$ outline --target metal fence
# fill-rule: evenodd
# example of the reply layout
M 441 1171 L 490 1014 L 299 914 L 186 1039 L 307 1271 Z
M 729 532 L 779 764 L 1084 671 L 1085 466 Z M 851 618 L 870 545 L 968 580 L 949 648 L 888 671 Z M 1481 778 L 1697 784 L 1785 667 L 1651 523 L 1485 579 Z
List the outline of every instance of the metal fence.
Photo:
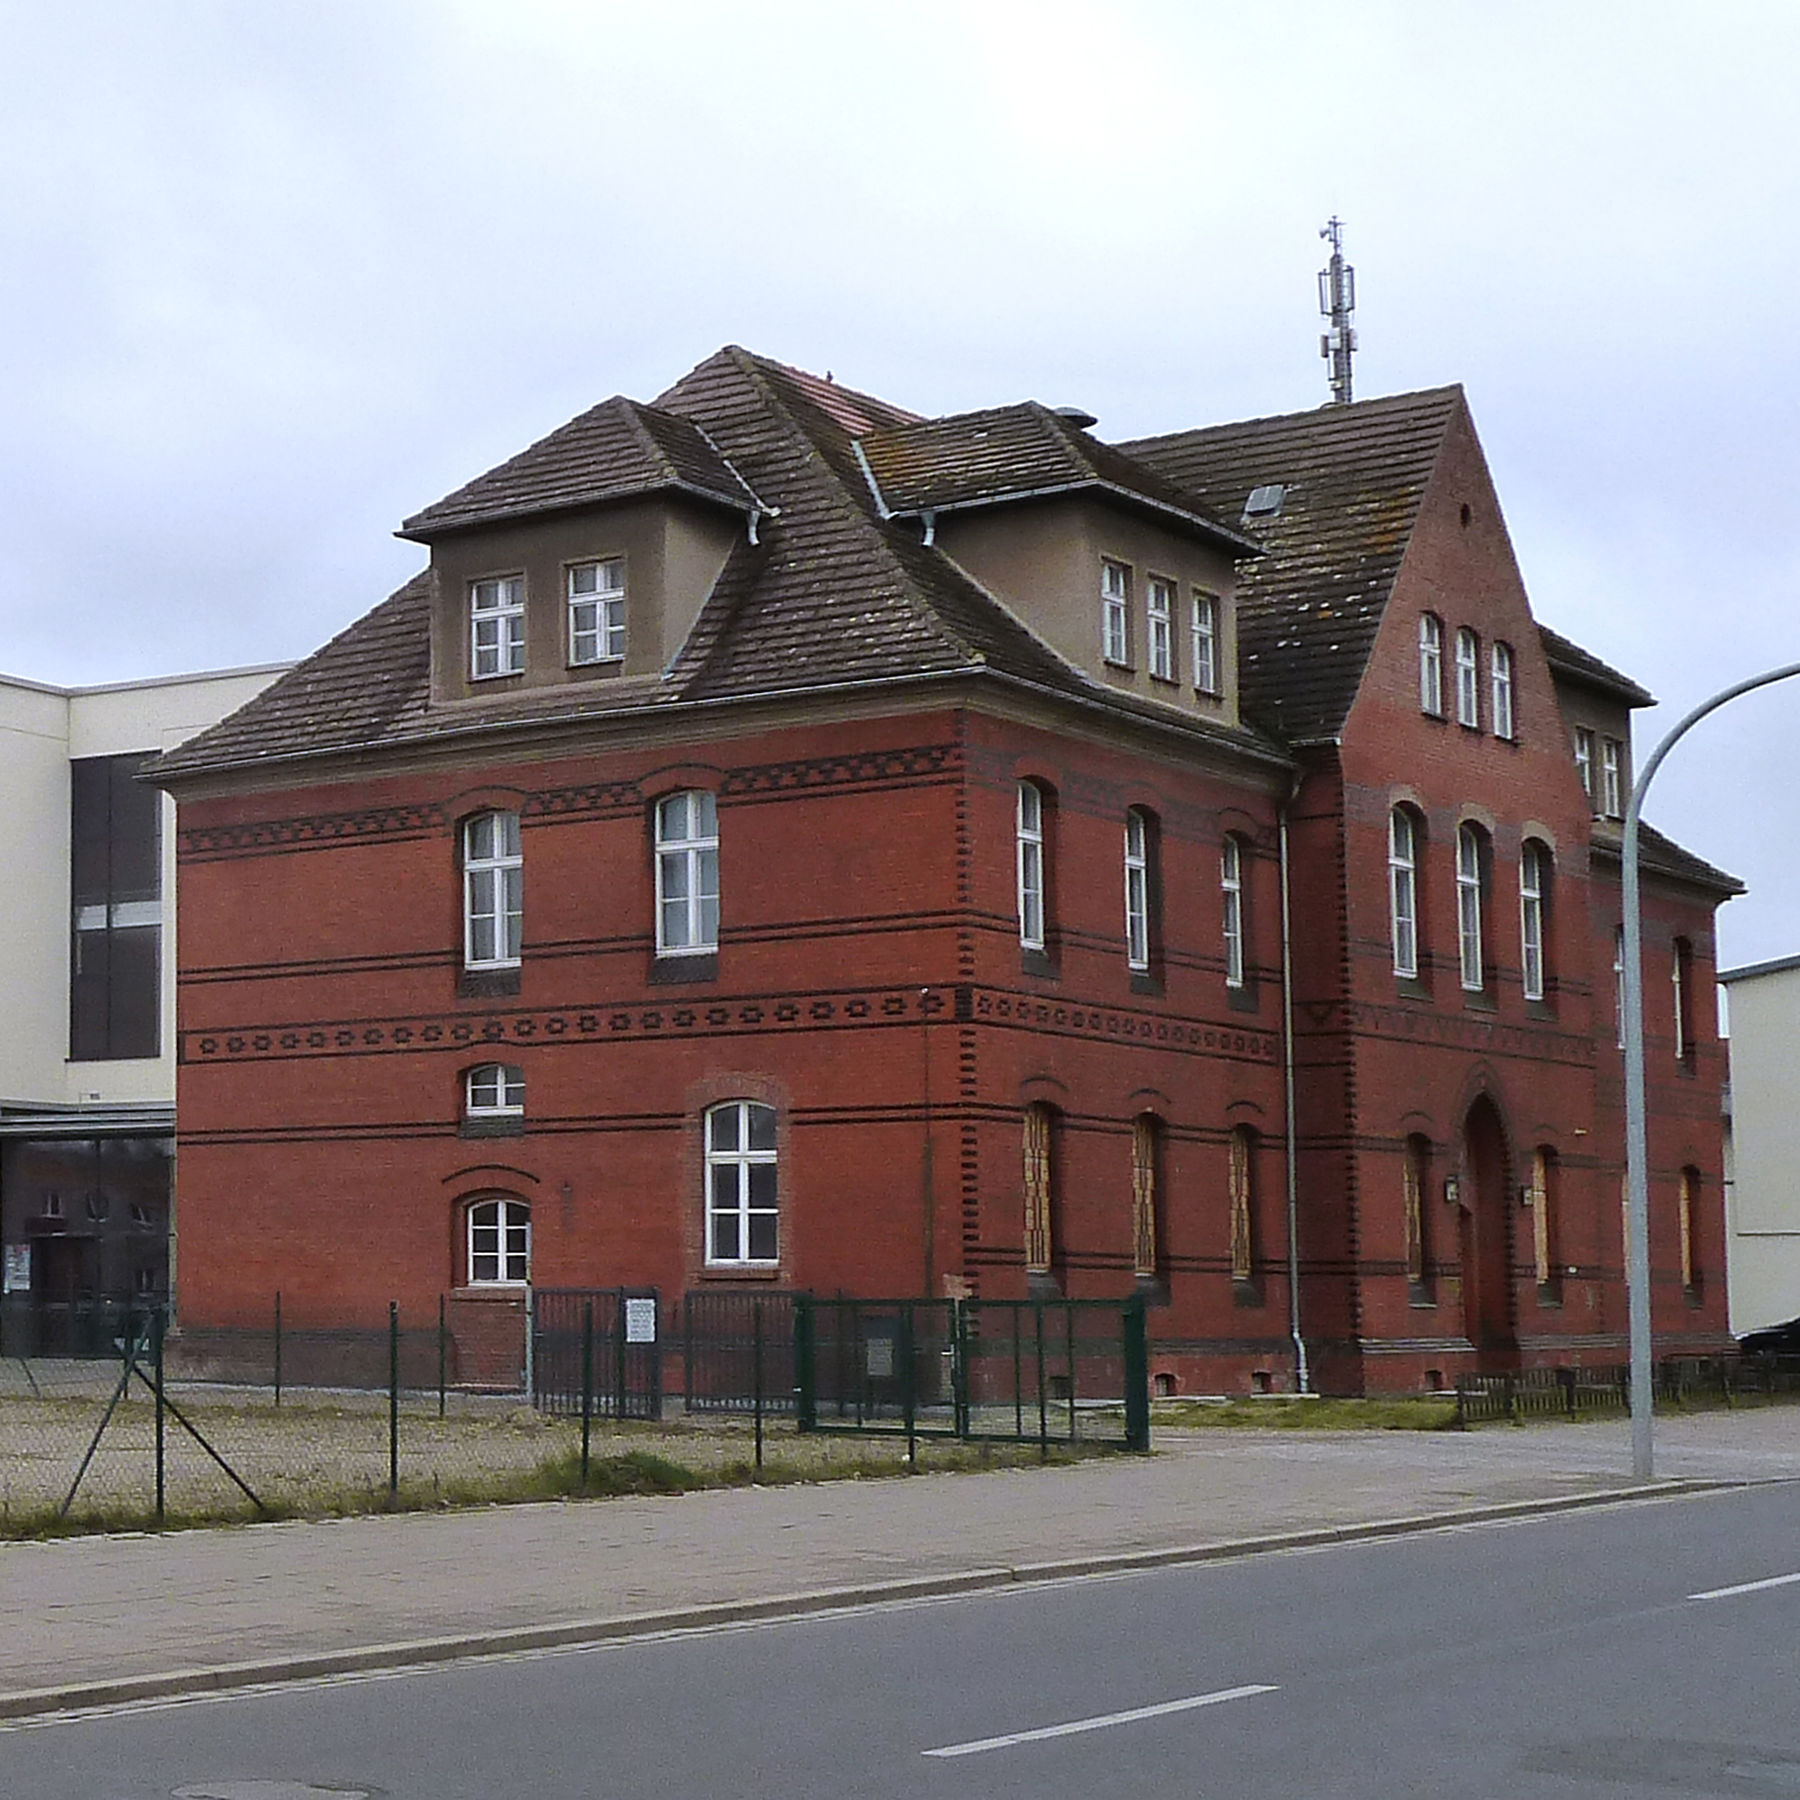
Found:
M 822 1300 L 800 1295 L 796 1300 L 794 1348 L 798 1424 L 802 1432 L 904 1433 L 909 1440 L 929 1437 L 1057 1443 L 1104 1442 L 1139 1450 L 1149 1448 L 1147 1347 L 1143 1301 Z
M 684 1297 L 681 1340 L 685 1410 L 690 1413 L 793 1414 L 796 1405 L 795 1340 L 795 1292 L 784 1290 L 737 1292 L 709 1290 L 690 1292 Z
M 1593 1367 L 1547 1367 L 1506 1373 L 1465 1375 L 1457 1378 L 1457 1424 L 1464 1428 L 1485 1423 L 1548 1417 L 1573 1418 L 1630 1413 L 1630 1373 L 1628 1364 Z M 1751 1356 L 1666 1358 L 1656 1365 L 1653 1386 L 1658 1406 L 1730 1406 L 1753 1400 L 1800 1396 L 1800 1356 L 1758 1355 Z
M 657 1292 L 654 1288 L 562 1289 L 534 1289 L 531 1304 L 529 1383 L 534 1403 L 543 1411 L 581 1418 L 660 1419 L 662 1407 L 662 1349 Z

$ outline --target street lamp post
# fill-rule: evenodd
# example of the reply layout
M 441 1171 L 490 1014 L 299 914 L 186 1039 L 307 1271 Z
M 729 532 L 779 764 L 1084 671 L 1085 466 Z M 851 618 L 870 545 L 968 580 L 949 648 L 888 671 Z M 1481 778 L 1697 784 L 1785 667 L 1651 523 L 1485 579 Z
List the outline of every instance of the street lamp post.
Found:
M 1648 1481 L 1653 1475 L 1653 1401 L 1645 1063 L 1643 1031 L 1642 940 L 1639 885 L 1639 830 L 1642 805 L 1651 782 L 1668 752 L 1696 723 L 1726 703 L 1756 689 L 1800 674 L 1800 662 L 1747 678 L 1712 696 L 1684 717 L 1661 741 L 1633 785 L 1625 814 L 1622 853 L 1624 1062 L 1626 1117 L 1627 1215 L 1628 1228 L 1627 1269 L 1633 1476 Z

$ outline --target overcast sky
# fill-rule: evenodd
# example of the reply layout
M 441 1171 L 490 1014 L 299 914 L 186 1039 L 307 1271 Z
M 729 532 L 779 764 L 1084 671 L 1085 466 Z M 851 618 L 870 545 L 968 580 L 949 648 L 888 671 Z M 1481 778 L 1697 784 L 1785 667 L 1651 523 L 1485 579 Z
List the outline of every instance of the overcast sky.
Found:
M 1794 124 L 1800 5 L 1746 3 L 1182 3 L 580 4 L 567 0 L 0 0 L 0 668 L 70 685 L 302 656 L 400 582 L 422 558 L 390 535 L 398 520 L 609 393 L 647 397 L 730 340 L 933 413 L 1030 397 L 1088 407 L 1113 438 L 1312 406 L 1328 397 L 1317 345 L 1318 227 L 1336 211 L 1358 272 L 1359 397 L 1461 380 L 1468 391 L 1538 616 L 1645 682 L 1666 704 L 1639 720 L 1640 756 L 1685 709 L 1735 677 L 1800 658 L 1800 135 Z M 1744 700 L 1691 738 L 1660 777 L 1650 816 L 1752 886 L 1721 915 L 1722 964 L 1800 953 L 1800 681 Z

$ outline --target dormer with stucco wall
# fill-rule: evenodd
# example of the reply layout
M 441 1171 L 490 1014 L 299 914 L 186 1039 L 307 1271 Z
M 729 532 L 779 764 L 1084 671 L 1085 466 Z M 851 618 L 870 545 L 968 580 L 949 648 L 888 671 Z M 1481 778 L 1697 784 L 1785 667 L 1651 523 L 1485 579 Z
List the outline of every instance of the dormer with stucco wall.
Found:
M 683 645 L 735 546 L 756 534 L 766 509 L 702 429 L 688 420 L 616 396 L 406 521 L 399 535 L 427 545 L 431 553 L 431 696 L 433 703 L 479 702 L 561 686 L 610 684 L 616 692 L 657 683 Z
M 1147 469 L 1087 435 L 1088 415 L 1027 404 L 879 429 L 857 438 L 856 452 L 883 518 L 908 523 L 1067 661 L 1106 688 L 1226 724 L 1238 723 L 1236 559 L 1259 551 L 1251 540 L 1221 524 Z

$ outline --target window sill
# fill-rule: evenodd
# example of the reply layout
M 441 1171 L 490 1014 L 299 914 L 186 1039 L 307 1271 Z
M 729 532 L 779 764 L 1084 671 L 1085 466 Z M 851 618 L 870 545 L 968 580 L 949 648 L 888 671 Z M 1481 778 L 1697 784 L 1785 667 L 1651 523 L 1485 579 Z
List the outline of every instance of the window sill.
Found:
M 1125 674 L 1135 674 L 1135 668 L 1133 664 L 1103 657 L 1103 668 Z
M 1026 975 L 1051 980 L 1059 979 L 1059 969 L 1056 961 L 1047 950 L 1021 947 L 1021 972 Z
M 1396 974 L 1395 979 L 1395 991 L 1398 997 L 1428 1002 L 1432 999 L 1432 991 L 1430 985 L 1416 976 L 1412 977 Z
M 1053 1301 L 1063 1298 L 1062 1284 L 1053 1272 L 1027 1270 L 1027 1299 Z
M 1255 1013 L 1259 1010 L 1259 997 L 1256 983 L 1248 980 L 1234 985 L 1227 985 L 1227 1003 L 1234 1012 Z
M 1434 1290 L 1430 1282 L 1408 1280 L 1408 1302 L 1412 1308 L 1422 1310 L 1432 1310 L 1436 1308 L 1437 1302 Z
M 1259 1283 L 1233 1278 L 1233 1301 L 1235 1306 L 1241 1308 L 1260 1308 L 1264 1303 L 1264 1296 Z
M 1159 998 L 1163 993 L 1163 984 L 1160 978 L 1150 972 L 1138 970 L 1131 973 L 1130 982 L 1130 991 L 1134 994 Z
M 458 1136 L 467 1139 L 513 1137 L 525 1135 L 526 1122 L 522 1114 L 490 1117 L 464 1117 L 459 1123 Z
M 460 998 L 490 998 L 516 996 L 521 990 L 521 969 L 516 966 L 488 969 L 463 969 L 458 981 L 457 993 Z
M 782 1270 L 778 1263 L 765 1264 L 708 1264 L 701 1271 L 702 1278 L 709 1281 L 771 1283 L 781 1280 Z
M 1493 1014 L 1498 1010 L 1496 1002 L 1489 992 L 1484 990 L 1463 990 L 1463 998 L 1464 1011 Z
M 649 979 L 654 984 L 675 984 L 716 980 L 718 975 L 718 959 L 717 950 L 705 952 L 657 956 L 652 961 Z
M 1534 1000 L 1528 999 L 1525 1006 L 1527 1017 L 1534 1020 L 1553 1021 L 1558 1017 L 1555 1006 L 1547 1000 L 1541 999 Z
M 1134 1277 L 1135 1294 L 1148 1307 L 1162 1307 L 1170 1304 L 1170 1293 L 1168 1281 L 1160 1275 L 1148 1275 L 1140 1273 Z
M 462 1302 L 523 1304 L 529 1292 L 529 1283 L 468 1283 L 451 1290 L 448 1298 Z
M 1538 1283 L 1536 1291 L 1539 1308 L 1560 1310 L 1564 1304 L 1562 1288 L 1560 1282 Z

